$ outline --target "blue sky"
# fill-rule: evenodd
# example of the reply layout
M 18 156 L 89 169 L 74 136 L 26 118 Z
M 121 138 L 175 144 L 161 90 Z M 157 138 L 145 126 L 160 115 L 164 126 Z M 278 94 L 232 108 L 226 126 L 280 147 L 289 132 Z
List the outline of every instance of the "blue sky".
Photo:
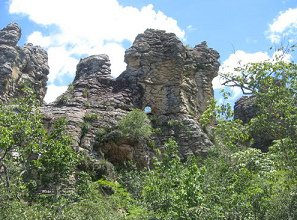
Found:
M 76 65 L 80 58 L 95 54 L 105 53 L 109 55 L 112 63 L 112 74 L 115 78 L 125 69 L 124 58 L 124 52 L 132 43 L 137 34 L 142 32 L 147 28 L 153 28 L 164 29 L 169 32 L 174 32 L 184 43 L 193 47 L 203 41 L 207 41 L 208 45 L 218 51 L 221 56 L 220 61 L 222 65 L 220 72 L 231 71 L 238 61 L 248 62 L 266 60 L 273 56 L 274 50 L 268 50 L 272 46 L 277 46 L 284 42 L 297 43 L 297 0 L 291 0 L 148 0 L 9 0 L 0 0 L 0 28 L 4 27 L 11 22 L 16 22 L 21 26 L 23 34 L 19 45 L 29 42 L 43 47 L 48 51 L 50 70 L 48 86 L 48 93 L 45 100 L 49 102 L 64 91 L 69 83 L 74 79 Z M 217 99 L 219 100 L 218 91 L 221 87 L 218 78 L 213 81 Z M 233 97 L 235 101 L 240 95 L 239 90 L 233 89 Z

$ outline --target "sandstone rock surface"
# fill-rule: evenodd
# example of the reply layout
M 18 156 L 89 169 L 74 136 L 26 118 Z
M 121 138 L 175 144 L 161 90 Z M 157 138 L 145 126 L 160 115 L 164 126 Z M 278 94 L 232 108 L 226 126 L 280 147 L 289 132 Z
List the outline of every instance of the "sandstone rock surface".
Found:
M 41 110 L 44 117 L 44 124 L 49 130 L 57 118 L 65 118 L 68 122 L 68 131 L 74 141 L 74 148 L 85 153 L 98 161 L 102 159 L 114 163 L 132 160 L 136 161 L 140 166 L 148 166 L 150 160 L 156 149 L 160 149 L 170 137 L 178 142 L 180 156 L 185 157 L 192 154 L 206 154 L 213 146 L 207 135 L 200 128 L 199 118 L 206 108 L 208 100 L 213 96 L 212 81 L 217 75 L 219 67 L 219 54 L 203 42 L 193 48 L 186 48 L 174 34 L 159 30 L 148 29 L 143 33 L 138 35 L 133 44 L 125 53 L 126 70 L 116 79 L 111 76 L 110 62 L 108 55 L 94 55 L 80 60 L 77 66 L 76 76 L 73 83 L 69 85 L 68 90 L 53 103 L 42 105 Z M 21 31 L 17 24 L 10 24 L 0 32 L 0 96 L 3 101 L 20 96 L 20 88 L 27 86 L 32 86 L 41 101 L 46 93 L 46 82 L 49 69 L 47 62 L 47 54 L 42 48 L 27 44 L 21 48 L 16 44 L 20 37 Z M 150 107 L 149 117 L 152 125 L 156 131 L 150 139 L 143 142 L 132 140 L 122 136 L 117 130 L 117 123 L 134 108 L 144 109 Z
M 159 131 L 154 134 L 152 139 L 156 147 L 160 148 L 168 138 L 174 138 L 178 143 L 181 156 L 185 157 L 190 154 L 206 154 L 213 144 L 202 130 L 199 123 L 199 117 L 206 108 L 207 102 L 213 95 L 212 80 L 217 74 L 219 66 L 219 54 L 214 50 L 210 48 L 203 42 L 193 48 L 187 49 L 175 35 L 164 31 L 149 29 L 137 36 L 131 48 L 126 51 L 125 60 L 128 68 L 116 79 L 111 77 L 110 62 L 107 55 L 94 55 L 81 60 L 78 65 L 75 79 L 66 92 L 53 103 L 42 108 L 49 126 L 56 117 L 66 117 L 69 123 L 69 131 L 74 139 L 76 148 L 89 154 L 95 155 L 99 158 L 104 158 L 112 162 L 118 162 L 128 160 L 134 160 L 143 166 L 147 163 L 147 159 L 153 155 L 154 151 L 146 147 L 146 143 L 140 143 L 120 137 L 116 130 L 117 122 L 133 108 L 143 109 L 147 106 L 151 108 L 150 116 L 153 127 Z
M 15 23 L 11 23 L 4 28 L 0 32 L 0 99 L 5 102 L 13 98 L 21 96 L 21 89 L 25 87 L 30 87 L 34 89 L 36 93 L 38 99 L 42 101 L 45 95 L 46 91 L 47 76 L 49 72 L 48 59 L 47 52 L 38 46 L 34 46 L 31 44 L 26 44 L 22 47 L 17 46 L 17 42 L 18 42 L 21 36 L 21 30 L 19 26 Z

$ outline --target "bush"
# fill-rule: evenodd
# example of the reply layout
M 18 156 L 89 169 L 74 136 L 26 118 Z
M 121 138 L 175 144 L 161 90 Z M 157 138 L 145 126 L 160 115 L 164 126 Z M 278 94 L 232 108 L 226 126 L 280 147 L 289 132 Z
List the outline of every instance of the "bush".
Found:
M 132 139 L 133 140 L 138 140 L 138 141 L 149 138 L 152 133 L 152 128 L 150 124 L 150 122 L 146 114 L 146 113 L 141 110 L 137 109 L 134 109 L 122 119 L 119 121 L 118 126 L 118 130 L 125 136 Z
M 131 202 L 130 197 L 121 187 L 107 181 L 103 183 L 113 185 L 115 193 L 111 196 L 103 195 L 99 183 L 93 183 L 88 173 L 77 170 L 78 160 L 78 155 L 72 150 L 72 139 L 66 133 L 66 121 L 62 119 L 58 119 L 49 134 L 43 126 L 41 114 L 38 108 L 40 104 L 31 90 L 24 90 L 25 96 L 13 105 L 0 105 L 0 213 L 1 219 L 118 219 L 122 219 L 130 213 L 134 212 L 134 217 L 143 212 L 136 207 L 130 206 Z M 98 115 L 90 115 L 86 120 L 96 120 Z

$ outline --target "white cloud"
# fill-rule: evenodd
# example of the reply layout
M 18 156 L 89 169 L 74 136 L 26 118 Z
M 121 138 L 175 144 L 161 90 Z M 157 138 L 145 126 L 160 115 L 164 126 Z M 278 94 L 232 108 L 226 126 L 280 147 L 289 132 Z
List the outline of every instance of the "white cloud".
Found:
M 271 42 L 272 43 L 279 43 L 280 42 L 282 37 L 278 34 L 270 33 L 270 36 L 269 34 L 268 38 Z
M 121 44 L 124 40 L 133 41 L 138 34 L 143 32 L 148 28 L 162 29 L 176 34 L 181 39 L 185 40 L 185 32 L 179 28 L 175 19 L 167 16 L 162 11 L 155 11 L 152 4 L 146 6 L 139 10 L 133 7 L 124 7 L 119 4 L 117 0 L 20 0 L 11 0 L 10 5 L 9 12 L 15 14 L 20 14 L 28 17 L 37 24 L 47 27 L 54 25 L 58 31 L 53 32 L 46 36 L 40 32 L 34 32 L 28 37 L 28 41 L 44 47 L 48 50 L 50 70 L 49 79 L 52 84 L 57 78 L 62 81 L 64 74 L 73 75 L 75 72 L 75 66 L 78 60 L 74 59 L 89 55 L 106 53 L 110 57 L 112 74 L 115 78 L 125 69 L 124 56 L 125 50 Z
M 38 45 L 42 47 L 48 47 L 50 45 L 51 41 L 50 37 L 44 37 L 41 32 L 37 31 L 35 31 L 28 37 L 27 42 L 32 43 L 36 45 Z
M 285 62 L 288 62 L 292 60 L 292 55 L 290 54 L 284 53 L 284 52 L 280 50 L 275 52 L 274 53 L 272 56 L 272 60 L 273 62 L 279 59 L 280 59 Z
M 281 39 L 285 37 L 290 39 L 291 38 L 295 38 L 296 40 L 297 30 L 297 8 L 291 9 L 293 8 L 290 8 L 284 12 L 280 12 L 277 18 L 274 19 L 272 24 L 269 25 L 269 30 L 267 31 L 268 39 L 270 39 L 272 43 L 279 43 Z
M 62 77 L 67 74 L 74 77 L 75 76 L 76 68 L 78 61 L 77 59 L 73 58 L 65 48 L 66 47 L 59 46 L 61 47 L 50 47 L 48 50 L 48 57 L 49 57 L 48 61 L 50 68 L 50 72 L 48 76 L 49 80 L 50 83 L 54 83 L 57 78 L 62 84 Z
M 124 62 L 125 49 L 121 46 L 119 44 L 113 43 L 108 43 L 104 45 L 102 49 L 103 53 L 105 53 L 109 55 L 110 60 L 112 60 L 113 61 L 111 67 L 113 71 L 112 72 L 112 76 L 116 77 L 121 74 L 126 67 L 126 65 Z
M 232 87 L 231 89 L 232 93 L 232 98 L 230 99 L 234 100 L 235 99 L 241 95 L 242 95 L 242 92 L 240 88 L 236 87 Z
M 62 94 L 67 90 L 68 86 L 57 86 L 53 84 L 51 84 L 47 86 L 47 93 L 44 99 L 45 102 L 48 103 L 55 101 L 56 97 L 57 97 Z
M 193 31 L 198 30 L 196 28 L 191 25 L 189 25 L 185 28 L 189 31 Z
M 286 29 L 290 27 L 295 26 L 296 28 L 297 20 L 297 8 L 293 9 L 291 8 L 284 12 L 281 12 L 277 18 L 275 19 L 271 25 L 269 25 L 271 31 L 281 33 Z

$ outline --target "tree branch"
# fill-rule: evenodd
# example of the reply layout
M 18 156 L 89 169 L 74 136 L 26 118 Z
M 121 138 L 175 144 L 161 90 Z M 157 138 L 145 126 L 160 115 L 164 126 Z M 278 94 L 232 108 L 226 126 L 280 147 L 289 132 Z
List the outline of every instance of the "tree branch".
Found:
M 1 167 L 5 168 L 4 169 L 4 173 L 6 178 L 5 177 L 6 181 L 6 187 L 9 188 L 10 186 L 10 182 L 8 174 L 8 170 L 6 166 L 2 161 L 1 163 Z

